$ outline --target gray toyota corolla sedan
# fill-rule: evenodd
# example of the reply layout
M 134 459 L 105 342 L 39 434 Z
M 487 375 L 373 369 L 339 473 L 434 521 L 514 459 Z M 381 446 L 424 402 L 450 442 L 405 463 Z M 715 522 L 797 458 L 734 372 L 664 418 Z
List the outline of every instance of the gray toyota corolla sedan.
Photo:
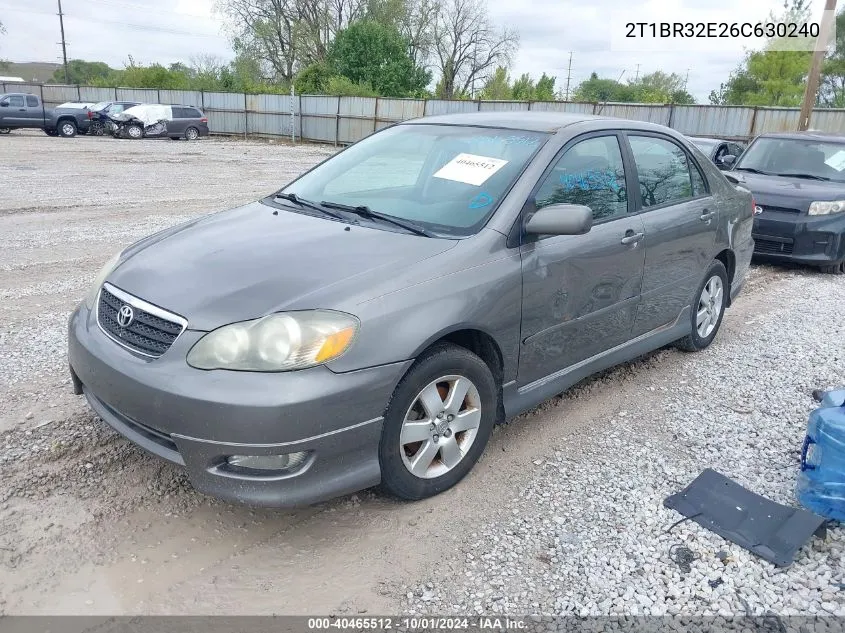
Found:
M 75 389 L 107 424 L 148 451 L 185 467 L 195 488 L 226 499 L 271 506 L 307 504 L 380 484 L 390 492 L 412 500 L 434 495 L 461 481 L 483 452 L 494 423 L 527 410 L 595 372 L 673 342 L 689 351 L 705 349 L 717 334 L 724 312 L 743 284 L 752 253 L 752 194 L 729 183 L 709 160 L 672 129 L 642 122 L 540 112 L 461 114 L 418 119 L 385 129 L 340 152 L 264 200 L 188 222 L 138 241 L 108 262 L 69 322 L 69 361 Z

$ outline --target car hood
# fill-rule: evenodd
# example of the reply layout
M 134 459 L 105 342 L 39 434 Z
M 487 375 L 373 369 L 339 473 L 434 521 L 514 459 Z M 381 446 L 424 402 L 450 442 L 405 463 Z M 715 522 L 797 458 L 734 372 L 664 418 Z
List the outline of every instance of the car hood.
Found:
M 845 199 L 845 183 L 841 183 L 803 179 L 791 177 L 771 176 L 739 171 L 730 171 L 731 175 L 739 180 L 739 184 L 751 191 L 757 204 L 763 206 L 770 206 L 797 209 L 804 213 L 808 211 L 809 206 L 812 201 L 838 200 Z
M 121 262 L 108 277 L 109 282 L 127 292 L 186 318 L 190 329 L 205 331 L 233 322 L 255 318 L 283 309 L 352 309 L 360 301 L 369 299 L 377 283 L 419 262 L 452 248 L 457 241 L 418 236 L 345 223 L 299 213 L 256 202 L 239 208 L 206 216 L 166 230 L 144 239 L 125 250 Z

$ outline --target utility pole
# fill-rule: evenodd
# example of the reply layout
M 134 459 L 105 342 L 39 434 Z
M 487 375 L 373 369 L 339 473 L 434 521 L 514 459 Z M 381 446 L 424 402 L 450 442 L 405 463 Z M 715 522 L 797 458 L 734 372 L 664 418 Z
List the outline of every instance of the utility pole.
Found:
M 69 85 L 69 74 L 67 56 L 65 36 L 63 22 L 63 15 L 61 3 L 61 0 L 58 0 L 58 15 L 60 19 L 61 41 L 65 79 L 65 83 Z
M 808 130 L 813 107 L 815 103 L 819 85 L 821 70 L 829 39 L 836 8 L 836 0 L 826 0 L 825 8 L 820 26 L 820 30 L 815 50 L 813 54 L 809 72 L 799 119 L 798 130 L 803 131 Z
M 565 101 L 569 101 L 570 97 L 570 91 L 571 71 L 573 51 L 569 51 L 569 59 L 567 76 L 565 94 Z
M 690 69 L 688 68 L 687 70 L 685 79 L 684 84 L 684 91 L 688 90 L 687 89 L 688 82 Z
M 638 81 L 639 72 L 640 64 L 636 64 L 635 82 Z

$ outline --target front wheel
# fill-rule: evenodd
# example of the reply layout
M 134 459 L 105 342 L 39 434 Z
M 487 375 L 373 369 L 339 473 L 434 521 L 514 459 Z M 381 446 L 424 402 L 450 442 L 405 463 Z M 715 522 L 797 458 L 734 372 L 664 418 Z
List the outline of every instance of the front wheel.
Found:
M 11 128 L 1 127 L 0 128 L 0 134 L 10 134 L 11 130 Z
M 410 500 L 418 500 L 439 494 L 459 482 L 472 468 L 483 452 L 492 431 L 498 408 L 498 391 L 490 368 L 476 355 L 464 348 L 449 344 L 440 344 L 421 355 L 396 388 L 387 409 L 379 451 L 383 487 L 392 494 Z
M 131 139 L 140 139 L 144 136 L 143 130 L 141 126 L 132 124 L 125 127 L 125 132 L 127 136 Z
M 682 350 L 691 352 L 703 350 L 711 344 L 717 333 L 721 324 L 728 297 L 728 279 L 726 269 L 721 261 L 715 260 L 711 265 L 698 289 L 691 307 L 691 334 L 677 342 L 677 346 Z

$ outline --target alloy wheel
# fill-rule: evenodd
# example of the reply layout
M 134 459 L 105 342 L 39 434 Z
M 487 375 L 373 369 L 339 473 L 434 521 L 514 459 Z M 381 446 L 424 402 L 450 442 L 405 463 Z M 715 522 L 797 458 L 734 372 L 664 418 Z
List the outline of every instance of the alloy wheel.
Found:
M 724 287 L 721 277 L 714 275 L 708 280 L 703 289 L 699 299 L 696 320 L 697 333 L 702 339 L 706 339 L 713 331 L 718 323 L 722 311 Z
M 461 461 L 475 441 L 481 421 L 481 403 L 478 389 L 467 377 L 456 375 L 447 375 L 432 381 L 416 396 L 406 413 L 400 434 L 400 449 L 404 466 L 415 476 L 426 479 L 440 477 L 455 468 Z

